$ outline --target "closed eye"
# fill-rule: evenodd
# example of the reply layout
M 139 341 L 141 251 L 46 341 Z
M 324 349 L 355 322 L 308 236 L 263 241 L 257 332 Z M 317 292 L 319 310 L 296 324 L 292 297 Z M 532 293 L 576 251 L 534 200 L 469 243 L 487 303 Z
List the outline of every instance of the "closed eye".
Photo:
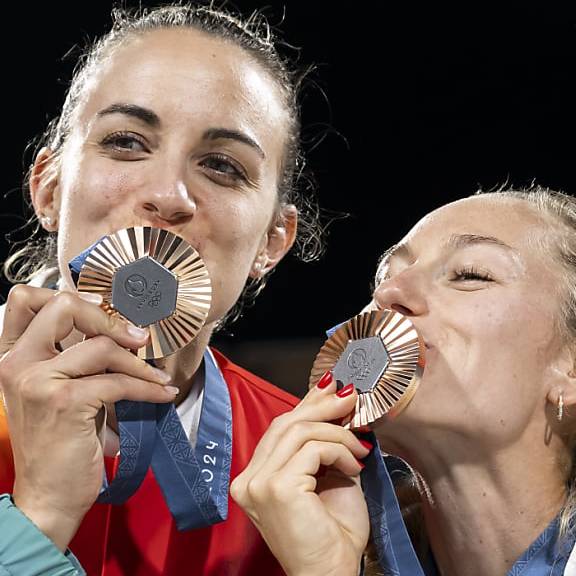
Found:
M 479 281 L 490 282 L 494 280 L 490 273 L 484 270 L 480 270 L 472 266 L 467 266 L 455 270 L 449 280 L 456 281 Z

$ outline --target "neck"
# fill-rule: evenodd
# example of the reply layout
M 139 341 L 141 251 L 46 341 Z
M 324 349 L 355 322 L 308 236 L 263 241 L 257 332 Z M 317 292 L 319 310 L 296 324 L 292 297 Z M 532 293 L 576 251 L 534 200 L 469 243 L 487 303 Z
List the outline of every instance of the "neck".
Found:
M 168 372 L 172 377 L 172 381 L 171 385 L 177 386 L 180 390 L 175 402 L 177 406 L 185 400 L 193 386 L 199 384 L 195 377 L 202 363 L 203 356 L 208 346 L 214 326 L 205 326 L 191 343 L 183 349 L 172 355 L 157 362 L 156 365 L 160 368 Z
M 521 440 L 506 448 L 487 450 L 475 443 L 461 438 L 435 442 L 428 433 L 426 442 L 422 439 L 416 458 L 405 457 L 420 473 L 428 496 L 423 505 L 425 526 L 431 548 L 442 576 L 489 576 L 507 574 L 514 563 L 547 526 L 558 513 L 566 499 L 566 491 L 556 456 L 560 447 L 556 445 L 534 442 L 534 435 L 527 433 Z

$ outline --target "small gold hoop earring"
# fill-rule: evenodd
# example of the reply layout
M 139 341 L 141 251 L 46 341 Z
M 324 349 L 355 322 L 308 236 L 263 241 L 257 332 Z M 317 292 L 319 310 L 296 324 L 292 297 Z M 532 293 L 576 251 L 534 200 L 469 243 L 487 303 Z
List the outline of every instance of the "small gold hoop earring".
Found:
M 559 422 L 561 422 L 563 418 L 564 406 L 563 392 L 561 391 L 559 394 L 558 403 L 557 418 Z

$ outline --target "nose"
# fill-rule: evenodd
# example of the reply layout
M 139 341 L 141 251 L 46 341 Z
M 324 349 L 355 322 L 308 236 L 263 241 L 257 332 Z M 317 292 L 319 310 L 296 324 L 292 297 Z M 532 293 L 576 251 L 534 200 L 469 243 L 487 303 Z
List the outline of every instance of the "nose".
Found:
M 186 184 L 184 179 L 173 174 L 166 174 L 164 178 L 154 178 L 143 187 L 138 201 L 137 212 L 141 218 L 152 223 L 156 222 L 173 224 L 184 223 L 193 217 L 196 211 L 196 203 Z
M 388 309 L 396 311 L 406 316 L 419 316 L 425 314 L 428 310 L 426 289 L 423 280 L 415 270 L 407 269 L 402 272 L 397 274 L 391 278 L 382 280 L 376 288 L 373 294 L 373 301 L 368 305 L 367 309 Z

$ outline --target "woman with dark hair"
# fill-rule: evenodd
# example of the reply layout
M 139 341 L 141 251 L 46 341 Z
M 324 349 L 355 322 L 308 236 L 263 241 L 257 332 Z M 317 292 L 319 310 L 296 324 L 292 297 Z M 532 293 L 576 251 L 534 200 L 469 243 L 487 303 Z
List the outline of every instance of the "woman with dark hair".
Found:
M 299 80 L 276 51 L 270 29 L 258 14 L 244 22 L 234 15 L 210 8 L 177 4 L 130 15 L 116 11 L 113 29 L 92 47 L 77 67 L 60 116 L 50 126 L 28 174 L 28 187 L 36 218 L 49 235 L 44 252 L 35 241 L 14 254 L 7 263 L 8 276 L 22 283 L 9 292 L 0 347 L 0 381 L 6 410 L 0 410 L 0 515 L 0 574 L 75 574 L 83 570 L 98 575 L 217 574 L 279 574 L 283 572 L 244 513 L 232 502 L 220 519 L 209 515 L 212 497 L 228 505 L 228 481 L 245 467 L 258 441 L 273 418 L 295 406 L 296 399 L 237 366 L 208 346 L 212 332 L 234 309 L 245 290 L 256 291 L 298 238 L 307 258 L 318 252 L 319 240 L 312 199 L 299 196 L 295 182 L 301 171 L 297 95 Z M 173 233 L 193 245 L 204 261 L 212 283 L 212 302 L 206 322 L 192 343 L 152 367 L 129 351 L 144 346 L 150 332 L 104 312 L 98 294 L 77 292 L 68 264 L 101 238 L 122 229 L 147 225 Z M 109 426 L 100 429 L 104 407 L 123 400 L 175 405 L 186 437 L 176 456 L 193 448 L 205 467 L 192 491 L 198 499 L 197 518 L 181 517 L 179 523 L 195 530 L 179 531 L 163 498 L 162 467 L 149 471 L 135 495 L 123 505 L 96 504 L 105 468 L 119 471 L 117 429 L 110 411 Z M 215 442 L 203 430 L 208 395 L 217 389 L 214 424 L 226 442 Z

